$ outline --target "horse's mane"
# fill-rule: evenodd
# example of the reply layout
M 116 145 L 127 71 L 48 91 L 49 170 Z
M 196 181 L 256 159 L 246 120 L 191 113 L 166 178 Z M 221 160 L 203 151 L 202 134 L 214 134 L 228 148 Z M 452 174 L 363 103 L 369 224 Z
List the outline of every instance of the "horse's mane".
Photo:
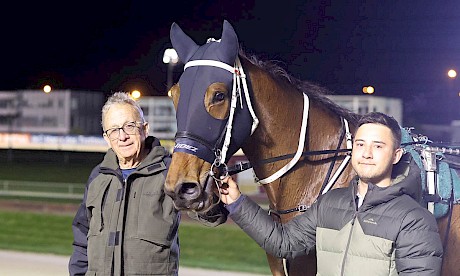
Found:
M 298 90 L 308 95 L 313 100 L 324 106 L 329 110 L 337 115 L 345 118 L 353 124 L 357 122 L 361 115 L 360 115 L 340 106 L 329 99 L 326 95 L 334 95 L 331 91 L 321 86 L 308 81 L 302 81 L 292 76 L 274 61 L 266 61 L 260 60 L 256 55 L 247 55 L 241 48 L 239 54 L 256 66 L 262 69 L 271 75 L 274 79 L 282 79 L 293 85 Z

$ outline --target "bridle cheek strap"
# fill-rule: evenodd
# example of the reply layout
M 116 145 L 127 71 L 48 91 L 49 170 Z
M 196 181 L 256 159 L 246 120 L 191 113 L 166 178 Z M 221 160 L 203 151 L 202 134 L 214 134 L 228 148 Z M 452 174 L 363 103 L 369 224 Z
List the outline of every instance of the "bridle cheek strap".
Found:
M 228 150 L 230 145 L 235 111 L 237 106 L 238 96 L 240 97 L 241 110 L 243 107 L 243 102 L 241 98 L 241 91 L 243 91 L 252 119 L 251 136 L 259 124 L 259 121 L 253 109 L 251 102 L 245 73 L 238 56 L 237 56 L 234 67 L 222 62 L 214 60 L 195 60 L 187 62 L 184 67 L 184 72 L 188 67 L 199 66 L 211 66 L 220 68 L 228 71 L 233 74 L 233 81 L 232 94 L 230 106 L 229 118 L 226 127 L 224 141 L 221 148 L 216 150 L 216 158 L 213 165 L 218 167 L 224 163 L 226 159 Z

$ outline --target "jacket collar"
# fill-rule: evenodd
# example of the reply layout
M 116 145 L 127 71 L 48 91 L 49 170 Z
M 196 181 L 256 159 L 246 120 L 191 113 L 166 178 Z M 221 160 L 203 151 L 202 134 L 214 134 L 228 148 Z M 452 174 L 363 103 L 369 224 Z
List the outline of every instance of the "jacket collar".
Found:
M 392 184 L 387 187 L 379 187 L 373 184 L 369 184 L 364 203 L 363 204 L 363 208 L 375 206 L 389 201 L 404 194 L 408 195 L 416 201 L 420 203 L 422 196 L 421 175 L 420 170 L 414 160 L 410 158 L 406 164 L 397 164 L 407 166 L 404 175 L 400 175 L 396 178 L 392 179 Z M 352 180 L 350 187 L 354 199 L 357 192 L 358 179 L 357 177 Z
M 150 136 L 145 139 L 145 147 L 149 152 L 147 156 L 141 162 L 137 169 L 139 171 L 143 171 L 151 173 L 153 169 L 149 168 L 153 163 L 158 163 L 164 159 L 169 153 L 165 148 L 160 145 L 160 141 L 156 137 Z M 101 168 L 106 168 L 117 171 L 119 168 L 118 159 L 115 153 L 112 149 L 109 149 L 105 155 L 103 160 L 101 163 Z M 156 166 L 155 171 L 160 169 L 164 169 L 167 167 L 164 165 L 162 166 Z

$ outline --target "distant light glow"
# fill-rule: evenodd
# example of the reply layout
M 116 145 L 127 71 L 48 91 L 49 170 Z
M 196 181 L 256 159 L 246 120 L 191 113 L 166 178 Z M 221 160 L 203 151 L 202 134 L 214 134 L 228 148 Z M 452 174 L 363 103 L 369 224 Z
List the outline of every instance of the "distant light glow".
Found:
M 136 90 L 133 90 L 131 93 L 131 97 L 136 100 L 140 98 L 141 96 L 141 95 L 140 91 Z
M 43 91 L 48 94 L 49 93 L 50 93 L 52 89 L 50 85 L 46 85 L 43 87 Z
M 457 72 L 453 69 L 452 69 L 447 72 L 449 73 L 447 73 L 450 78 L 455 78 L 457 76 Z
M 174 48 L 169 48 L 164 51 L 163 60 L 163 62 L 166 64 L 173 63 L 171 64 L 176 64 L 179 60 L 178 54 Z
M 372 94 L 376 91 L 375 90 L 373 86 L 364 86 L 362 90 L 363 93 L 366 94 Z

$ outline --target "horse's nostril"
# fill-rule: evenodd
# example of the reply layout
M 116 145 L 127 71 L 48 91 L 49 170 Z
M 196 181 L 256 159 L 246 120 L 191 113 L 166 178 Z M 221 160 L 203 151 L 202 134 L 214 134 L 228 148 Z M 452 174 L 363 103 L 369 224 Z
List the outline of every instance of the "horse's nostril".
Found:
M 187 183 L 183 185 L 182 186 L 180 190 L 182 194 L 193 194 L 196 190 L 196 185 L 195 185 L 191 183 Z
M 200 190 L 197 184 L 193 183 L 184 183 L 179 187 L 178 192 L 179 197 L 184 199 L 191 200 L 198 198 L 200 194 Z

